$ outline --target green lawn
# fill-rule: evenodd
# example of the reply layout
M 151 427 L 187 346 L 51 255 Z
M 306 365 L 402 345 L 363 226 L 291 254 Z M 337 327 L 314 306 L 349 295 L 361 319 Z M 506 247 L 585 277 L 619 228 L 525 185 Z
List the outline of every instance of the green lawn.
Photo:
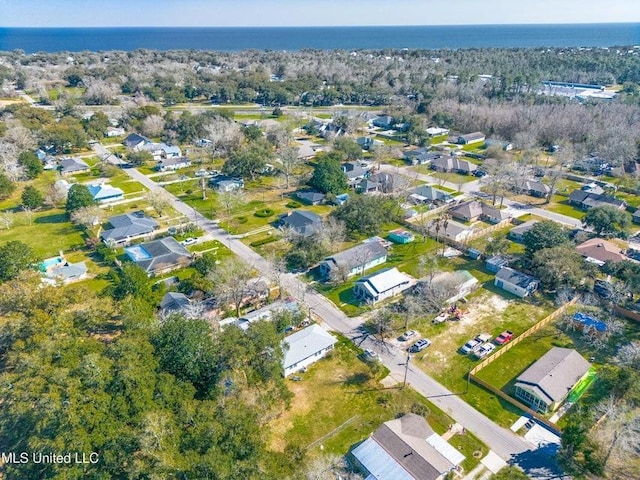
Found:
M 270 444 L 272 449 L 281 451 L 288 444 L 306 447 L 313 445 L 307 453 L 312 456 L 328 453 L 342 456 L 351 448 L 366 438 L 384 422 L 413 410 L 422 413 L 436 433 L 443 434 L 454 421 L 449 416 L 411 389 L 385 388 L 378 382 L 380 375 L 376 368 L 361 360 L 355 346 L 343 340 L 337 344 L 333 353 L 310 367 L 307 372 L 299 375 L 303 380 L 297 382 L 289 381 L 289 387 L 294 395 L 291 408 L 270 424 L 272 434 Z M 461 451 L 466 458 L 462 465 L 467 473 L 480 461 L 473 457 L 473 452 L 480 451 L 485 455 L 488 450 L 474 435 L 468 433 L 464 435 L 454 435 L 449 441 L 453 447 Z M 338 428 L 350 419 L 350 423 L 342 428 Z
M 545 207 L 547 210 L 564 215 L 577 219 L 581 219 L 585 216 L 585 212 L 581 210 L 576 208 L 572 205 L 568 203 L 568 200 L 562 198 L 557 195 L 554 195 L 552 202 Z

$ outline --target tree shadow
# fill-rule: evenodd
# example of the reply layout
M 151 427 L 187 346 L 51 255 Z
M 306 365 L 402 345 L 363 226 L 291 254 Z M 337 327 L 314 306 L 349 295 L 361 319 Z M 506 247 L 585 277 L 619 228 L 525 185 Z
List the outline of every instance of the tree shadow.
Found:
M 344 383 L 347 386 L 360 386 L 370 381 L 372 377 L 369 373 L 365 372 L 358 372 L 348 377 Z
M 529 477 L 543 480 L 562 479 L 568 480 L 570 477 L 564 473 L 557 460 L 558 444 L 548 443 L 537 448 L 512 455 L 508 463 L 512 465 L 519 465 Z
M 62 213 L 54 214 L 39 217 L 34 220 L 34 223 L 39 224 L 53 224 L 64 223 L 69 221 L 66 214 Z

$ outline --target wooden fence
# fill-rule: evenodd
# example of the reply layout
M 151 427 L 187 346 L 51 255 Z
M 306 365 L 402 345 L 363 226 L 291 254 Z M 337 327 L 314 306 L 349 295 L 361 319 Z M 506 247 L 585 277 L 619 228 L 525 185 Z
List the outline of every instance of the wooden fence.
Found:
M 561 430 L 557 425 L 511 396 L 477 377 L 476 374 L 485 367 L 504 354 L 523 340 L 541 329 L 566 312 L 566 310 L 577 302 L 577 297 L 576 297 L 553 312 L 549 315 L 515 338 L 491 355 L 483 360 L 468 372 L 468 379 L 493 393 L 529 415 L 545 425 L 558 435 L 561 435 Z

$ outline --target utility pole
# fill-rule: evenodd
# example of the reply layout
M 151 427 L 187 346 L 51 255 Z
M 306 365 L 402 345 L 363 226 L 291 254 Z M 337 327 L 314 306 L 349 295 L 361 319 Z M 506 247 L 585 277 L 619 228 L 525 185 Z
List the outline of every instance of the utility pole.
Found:
M 406 385 L 408 370 L 409 364 L 411 357 L 409 353 L 407 353 L 407 356 L 405 364 L 405 369 L 403 382 L 402 389 L 404 389 Z

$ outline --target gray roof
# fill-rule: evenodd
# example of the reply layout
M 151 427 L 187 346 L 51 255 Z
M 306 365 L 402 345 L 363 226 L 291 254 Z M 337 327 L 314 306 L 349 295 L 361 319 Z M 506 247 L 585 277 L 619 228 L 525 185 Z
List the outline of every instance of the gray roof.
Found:
M 420 185 L 414 189 L 414 194 L 424 197 L 430 200 L 448 200 L 453 198 L 450 193 L 439 189 L 431 185 Z
M 190 300 L 185 294 L 178 292 L 167 292 L 163 297 L 160 303 L 160 310 L 178 311 L 190 304 Z
M 191 259 L 191 253 L 188 251 L 172 237 L 166 237 L 161 239 L 155 240 L 137 245 L 128 248 L 142 249 L 148 258 L 142 258 L 136 259 L 134 255 L 128 255 L 139 266 L 149 273 L 153 273 L 154 271 L 172 267 L 179 265 L 183 262 L 189 263 Z
M 456 215 L 464 217 L 471 219 L 482 215 L 483 211 L 483 205 L 480 201 L 473 201 L 467 202 L 459 205 L 452 209 L 451 212 L 454 216 Z
M 467 142 L 471 141 L 483 139 L 485 138 L 485 135 L 481 132 L 474 132 L 472 133 L 466 134 L 464 135 L 460 135 L 459 138 L 465 139 L 463 140 Z
M 592 367 L 576 350 L 557 347 L 554 347 L 543 356 L 517 378 L 516 386 L 525 386 L 534 389 L 540 398 L 550 403 L 557 402 L 563 400 L 578 380 Z
M 132 133 L 125 138 L 123 142 L 124 145 L 129 148 L 133 148 L 138 145 L 142 143 L 148 143 L 151 141 L 150 140 L 143 136 L 135 133 Z
M 525 182 L 525 188 L 526 190 L 533 191 L 546 194 L 550 192 L 550 187 L 543 183 L 539 181 L 531 180 Z
M 302 210 L 297 210 L 282 218 L 281 221 L 281 225 L 292 229 L 301 235 L 306 236 L 312 235 L 312 234 L 317 232 L 321 228 L 322 222 L 321 217 L 313 212 Z
M 523 235 L 527 232 L 532 229 L 535 224 L 539 222 L 538 220 L 530 220 L 526 222 L 513 228 L 509 231 L 510 236 L 511 235 L 519 235 L 519 236 Z
M 132 237 L 149 233 L 155 230 L 160 225 L 155 220 L 147 216 L 141 211 L 131 213 L 127 213 L 122 215 L 118 215 L 110 218 L 109 222 L 113 228 L 105 230 L 100 235 L 103 241 L 111 240 L 118 241 Z
M 299 191 L 295 192 L 296 197 L 304 202 L 312 204 L 318 203 L 323 201 L 325 197 L 323 193 L 315 191 L 309 190 Z
M 496 278 L 508 283 L 512 284 L 525 289 L 529 287 L 533 282 L 538 283 L 537 279 L 533 277 L 513 269 L 509 267 L 503 267 L 496 273 Z
M 364 176 L 369 170 L 361 165 L 357 162 L 349 162 L 342 164 L 342 169 L 345 174 L 347 178 L 351 179 Z
M 68 263 L 68 262 L 64 265 L 56 268 L 52 271 L 50 276 L 60 278 L 65 281 L 80 277 L 86 274 L 88 270 L 84 261 L 76 263 Z
M 164 167 L 184 164 L 185 165 L 189 165 L 191 164 L 190 160 L 186 157 L 172 157 L 170 158 L 162 159 L 158 161 L 158 166 Z
M 287 345 L 283 361 L 283 367 L 286 369 L 298 363 L 335 344 L 337 340 L 325 330 L 317 324 L 313 324 L 287 337 L 283 340 L 283 344 Z
M 376 259 L 382 258 L 387 256 L 387 249 L 377 241 L 371 241 L 354 246 L 349 249 L 329 257 L 324 260 L 330 269 L 345 267 L 350 270 L 361 265 L 368 263 Z
M 60 169 L 62 173 L 70 173 L 80 171 L 85 171 L 90 169 L 89 165 L 81 159 L 71 158 L 63 158 L 60 162 Z
M 569 202 L 578 203 L 588 207 L 594 207 L 607 205 L 611 205 L 619 208 L 626 204 L 624 201 L 608 195 L 591 193 L 583 190 L 574 190 L 569 196 Z
M 376 430 L 371 438 L 356 448 L 353 453 L 374 477 L 381 480 L 386 479 L 395 479 L 435 480 L 464 460 L 464 456 L 455 450 L 433 431 L 424 418 L 410 412 L 399 418 L 385 423 Z

